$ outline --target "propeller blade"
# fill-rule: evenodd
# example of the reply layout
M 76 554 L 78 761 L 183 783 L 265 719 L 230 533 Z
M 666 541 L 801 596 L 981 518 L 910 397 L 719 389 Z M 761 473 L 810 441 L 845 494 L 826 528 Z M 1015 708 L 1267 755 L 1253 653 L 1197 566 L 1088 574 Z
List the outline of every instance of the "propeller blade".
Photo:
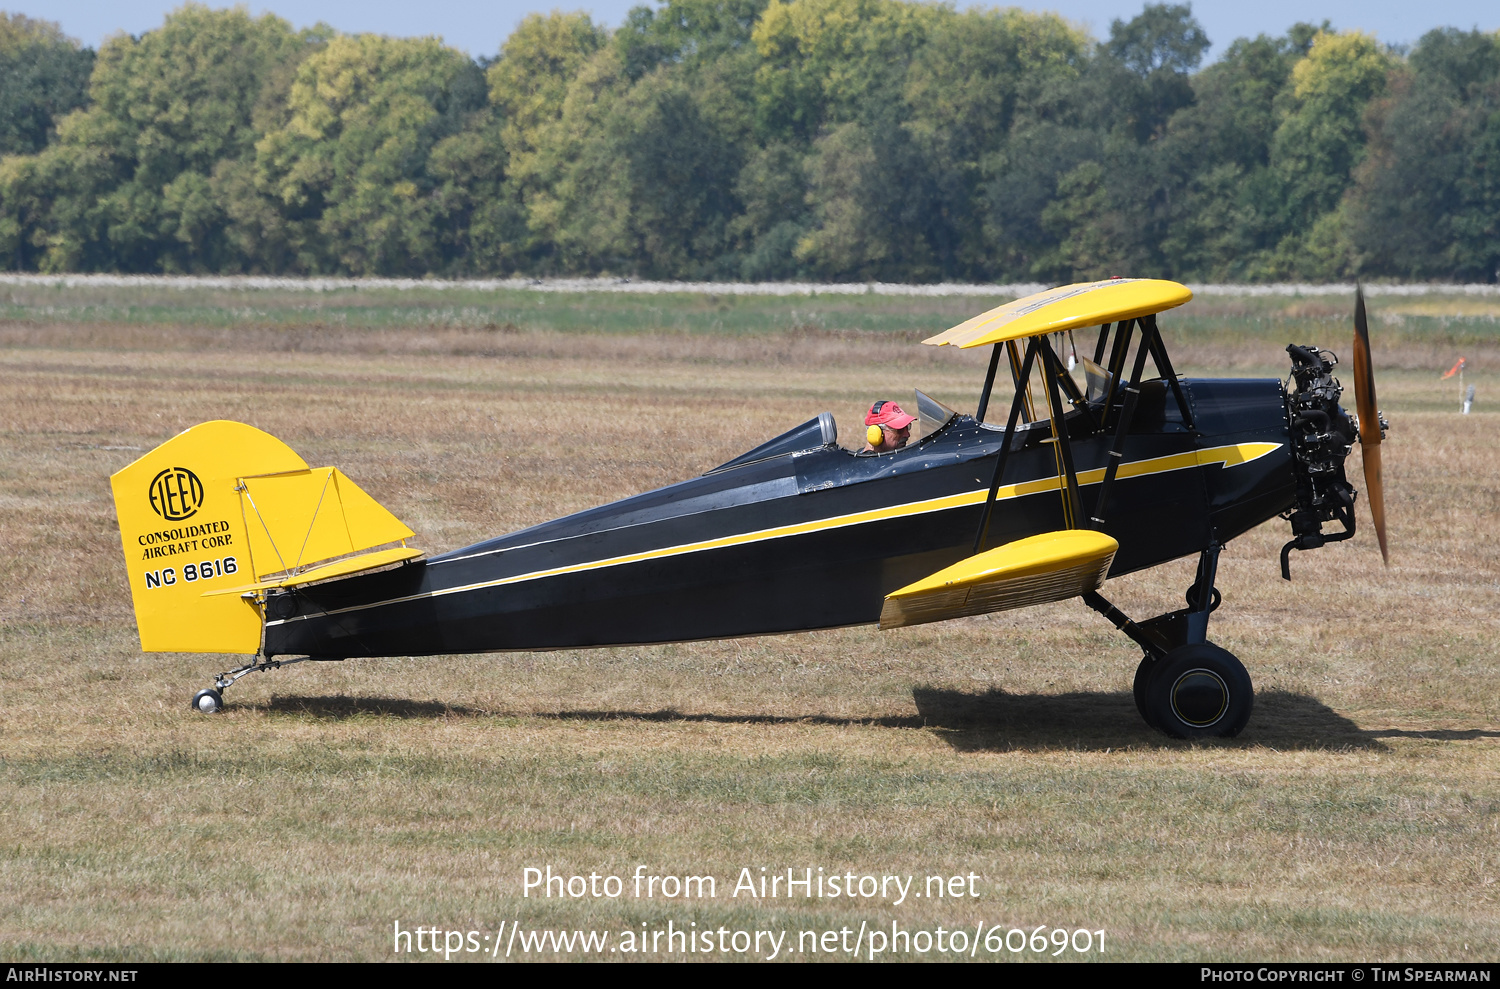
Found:
M 1353 362 L 1357 411 L 1367 496 L 1383 560 L 1388 566 L 1389 560 L 1383 493 L 1382 465 L 1380 447 L 1382 436 L 1374 381 L 1366 311 L 1361 287 L 1357 287 L 1354 321 Z

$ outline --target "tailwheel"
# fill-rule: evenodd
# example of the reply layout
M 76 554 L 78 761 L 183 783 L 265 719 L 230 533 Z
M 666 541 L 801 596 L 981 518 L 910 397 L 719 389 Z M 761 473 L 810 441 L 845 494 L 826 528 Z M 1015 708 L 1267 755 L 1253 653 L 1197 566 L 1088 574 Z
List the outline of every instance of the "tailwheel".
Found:
M 222 696 L 218 689 L 208 688 L 199 691 L 193 698 L 192 703 L 193 709 L 205 714 L 222 713 L 224 706 Z
M 1237 658 L 1226 650 L 1207 642 L 1180 646 L 1152 665 L 1156 667 L 1148 676 L 1144 687 L 1145 707 L 1143 714 L 1148 723 L 1172 737 L 1190 739 L 1237 736 L 1248 722 L 1253 705 L 1253 689 L 1249 675 Z

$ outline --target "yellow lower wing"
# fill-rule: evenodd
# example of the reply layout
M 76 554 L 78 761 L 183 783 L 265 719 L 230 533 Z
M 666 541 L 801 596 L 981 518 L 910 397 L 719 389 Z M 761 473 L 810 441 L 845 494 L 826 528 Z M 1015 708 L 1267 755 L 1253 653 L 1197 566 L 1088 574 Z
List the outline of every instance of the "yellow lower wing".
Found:
M 1119 547 L 1116 539 L 1098 531 L 1073 529 L 1045 533 L 1018 540 L 968 558 L 886 595 L 879 622 L 881 629 L 906 626 L 1018 608 L 1072 598 L 1101 587 Z

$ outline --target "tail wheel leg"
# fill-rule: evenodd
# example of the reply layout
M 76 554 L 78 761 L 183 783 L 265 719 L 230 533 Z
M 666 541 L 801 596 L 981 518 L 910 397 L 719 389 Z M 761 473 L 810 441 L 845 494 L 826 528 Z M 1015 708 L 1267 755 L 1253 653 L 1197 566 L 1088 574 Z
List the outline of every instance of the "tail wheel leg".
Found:
M 205 713 L 220 713 L 224 710 L 223 692 L 242 677 L 253 672 L 264 672 L 299 663 L 313 661 L 342 661 L 342 657 L 315 657 L 307 656 L 288 659 L 263 659 L 258 657 L 250 663 L 218 675 L 214 682 L 214 687 L 201 690 L 192 698 L 193 709 Z

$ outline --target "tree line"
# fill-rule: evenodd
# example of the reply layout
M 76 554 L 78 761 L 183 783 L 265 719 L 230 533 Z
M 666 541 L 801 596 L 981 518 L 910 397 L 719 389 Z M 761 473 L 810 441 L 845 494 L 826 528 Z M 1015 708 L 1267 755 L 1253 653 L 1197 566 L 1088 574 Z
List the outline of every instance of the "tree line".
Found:
M 0 13 L 0 263 L 13 270 L 414 275 L 608 274 L 660 278 L 1059 282 L 1121 274 L 1227 281 L 1370 277 L 1494 282 L 1500 263 L 1500 35 L 1440 27 L 1403 52 L 1362 33 L 1298 23 L 1283 36 L 1240 39 L 1205 67 L 1209 41 L 1187 5 L 1151 4 L 1097 41 L 1055 15 L 894 0 L 667 0 L 635 10 L 612 32 L 579 12 L 528 16 L 492 58 L 473 59 L 437 40 L 342 34 L 323 26 L 297 32 L 279 17 L 187 4 L 143 36 L 114 35 L 94 53 L 46 22 Z

